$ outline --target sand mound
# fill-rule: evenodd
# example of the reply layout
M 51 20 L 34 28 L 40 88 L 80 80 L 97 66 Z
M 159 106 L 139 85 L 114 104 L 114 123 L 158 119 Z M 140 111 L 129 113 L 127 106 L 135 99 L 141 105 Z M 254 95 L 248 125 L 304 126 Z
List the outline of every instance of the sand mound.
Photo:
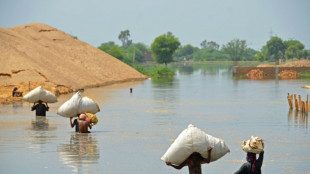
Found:
M 258 80 L 264 79 L 264 78 L 266 75 L 267 74 L 263 71 L 258 69 L 254 69 L 252 70 L 246 74 L 249 79 Z
M 126 64 L 106 53 L 59 30 L 44 24 L 36 23 L 32 23 L 27 25 L 10 28 L 0 28 L 0 86 L 13 86 L 23 82 L 27 83 L 31 82 L 47 84 L 54 87 L 81 88 L 104 85 L 134 80 L 139 80 L 146 79 L 146 76 L 138 72 Z
M 285 71 L 281 71 L 278 75 L 281 79 L 297 79 L 299 76 L 297 72 L 292 70 L 283 70 Z

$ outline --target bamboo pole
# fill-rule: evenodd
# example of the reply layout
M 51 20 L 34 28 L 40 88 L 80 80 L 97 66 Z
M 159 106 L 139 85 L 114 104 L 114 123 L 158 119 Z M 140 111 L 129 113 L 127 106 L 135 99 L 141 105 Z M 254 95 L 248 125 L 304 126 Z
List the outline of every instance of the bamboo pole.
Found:
M 308 94 L 307 96 L 307 100 L 305 102 L 305 112 L 308 113 Z
M 305 111 L 305 102 L 303 101 L 301 101 L 302 105 L 301 103 L 301 110 L 303 114 Z
M 301 97 L 302 96 L 298 95 L 298 99 L 299 109 L 300 111 L 302 109 L 301 102 Z
M 293 108 L 291 99 L 289 93 L 288 94 L 287 98 L 289 105 L 290 109 L 292 109 Z
M 298 103 L 296 97 L 295 99 L 295 108 L 298 113 Z

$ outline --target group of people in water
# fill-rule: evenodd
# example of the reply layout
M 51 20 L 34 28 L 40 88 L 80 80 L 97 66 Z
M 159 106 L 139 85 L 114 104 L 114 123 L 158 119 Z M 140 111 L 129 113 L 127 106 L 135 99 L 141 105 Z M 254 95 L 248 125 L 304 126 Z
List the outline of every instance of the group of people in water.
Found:
M 203 158 L 200 154 L 196 152 L 191 154 L 186 160 L 179 165 L 172 164 L 168 162 L 165 164 L 179 170 L 183 168 L 184 166 L 188 166 L 189 172 L 189 174 L 201 174 L 202 172 L 201 168 L 201 164 L 210 163 L 211 156 L 211 152 L 213 148 L 214 147 L 209 147 L 207 150 L 208 154 L 208 158 Z M 243 164 L 238 171 L 235 172 L 235 174 L 261 174 L 261 169 L 263 161 L 264 155 L 264 151 L 262 151 L 259 155 L 259 159 L 256 159 L 256 155 L 255 153 L 247 152 L 246 157 L 246 163 Z M 92 123 L 91 119 L 88 119 L 86 115 L 84 113 L 77 115 L 77 119 L 74 119 L 73 123 L 72 121 L 73 117 L 70 117 L 70 122 L 71 128 L 75 128 L 75 132 L 86 133 L 90 133 L 87 128 L 92 129 L 91 123 Z M 43 104 L 42 100 L 37 102 L 39 103 L 34 103 L 34 104 L 31 108 L 32 111 L 36 110 L 36 116 L 46 116 L 46 111 L 48 111 L 49 107 L 47 103 Z
M 86 117 L 87 116 L 84 113 L 77 115 L 77 119 L 75 119 L 72 123 L 72 117 L 70 117 L 70 124 L 73 129 L 75 126 L 75 130 L 76 132 L 85 133 L 89 133 L 91 132 L 87 129 L 92 129 L 91 122 L 92 124 L 92 120 Z M 46 116 L 46 112 L 49 111 L 49 107 L 47 103 L 44 104 L 40 99 L 38 102 L 39 103 L 34 103 L 32 107 L 31 106 L 31 111 L 36 111 L 36 116 L 41 116 L 45 117 Z

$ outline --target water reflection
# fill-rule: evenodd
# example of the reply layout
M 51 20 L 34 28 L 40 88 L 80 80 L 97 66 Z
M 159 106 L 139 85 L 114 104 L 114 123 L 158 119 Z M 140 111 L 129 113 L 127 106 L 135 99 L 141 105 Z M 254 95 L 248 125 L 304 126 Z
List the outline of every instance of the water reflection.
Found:
M 57 152 L 59 152 L 59 157 L 62 162 L 70 167 L 71 167 L 73 172 L 83 173 L 87 173 L 91 171 L 84 171 L 87 170 L 91 170 L 90 165 L 98 163 L 99 157 L 98 142 L 95 137 L 94 138 L 92 134 L 72 133 L 68 144 L 60 144 L 57 148 Z
M 192 65 L 188 65 L 184 64 L 183 66 L 179 67 L 178 71 L 179 71 L 180 74 L 185 75 L 190 75 L 194 73 L 194 69 Z
M 174 84 L 175 78 L 173 77 L 167 77 L 163 78 L 151 78 L 152 85 L 157 88 L 164 88 L 168 87 L 171 88 L 173 87 L 175 83 Z
M 49 129 L 49 125 L 48 120 L 45 116 L 36 116 L 36 119 L 31 121 L 32 129 L 38 131 L 48 130 Z
M 23 107 L 23 103 L 21 102 L 19 103 L 13 103 L 12 106 L 12 110 L 14 114 L 17 113 L 18 110 Z
M 290 109 L 288 112 L 288 123 L 290 127 L 290 123 L 293 122 L 295 128 L 303 128 L 308 129 L 308 113 L 300 112 L 299 112 L 296 110 Z

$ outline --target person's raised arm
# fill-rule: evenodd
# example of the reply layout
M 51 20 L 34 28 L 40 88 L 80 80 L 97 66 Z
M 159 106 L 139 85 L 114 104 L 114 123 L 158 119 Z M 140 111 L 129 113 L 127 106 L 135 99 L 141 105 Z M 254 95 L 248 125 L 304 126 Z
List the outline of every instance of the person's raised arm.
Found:
M 170 163 L 171 162 L 166 162 L 166 166 L 167 165 L 179 170 L 182 169 L 186 164 L 187 166 L 187 162 L 188 160 L 187 159 L 184 161 L 179 165 L 175 165 Z
M 72 128 L 76 125 L 72 123 L 72 117 L 70 117 L 70 122 L 71 128 Z
M 47 101 L 46 103 L 46 107 L 47 109 L 45 110 L 49 111 L 49 107 Z
M 36 102 L 34 102 L 32 108 L 31 106 L 31 111 L 35 110 L 35 106 Z
M 256 161 L 256 165 L 260 167 L 262 166 L 264 155 L 264 151 L 262 151 L 259 155 L 259 157 Z
M 209 146 L 211 147 L 208 147 L 207 152 L 208 150 L 208 156 L 206 160 L 204 157 L 202 163 L 210 163 L 211 157 L 211 152 L 213 148 L 214 147 Z

